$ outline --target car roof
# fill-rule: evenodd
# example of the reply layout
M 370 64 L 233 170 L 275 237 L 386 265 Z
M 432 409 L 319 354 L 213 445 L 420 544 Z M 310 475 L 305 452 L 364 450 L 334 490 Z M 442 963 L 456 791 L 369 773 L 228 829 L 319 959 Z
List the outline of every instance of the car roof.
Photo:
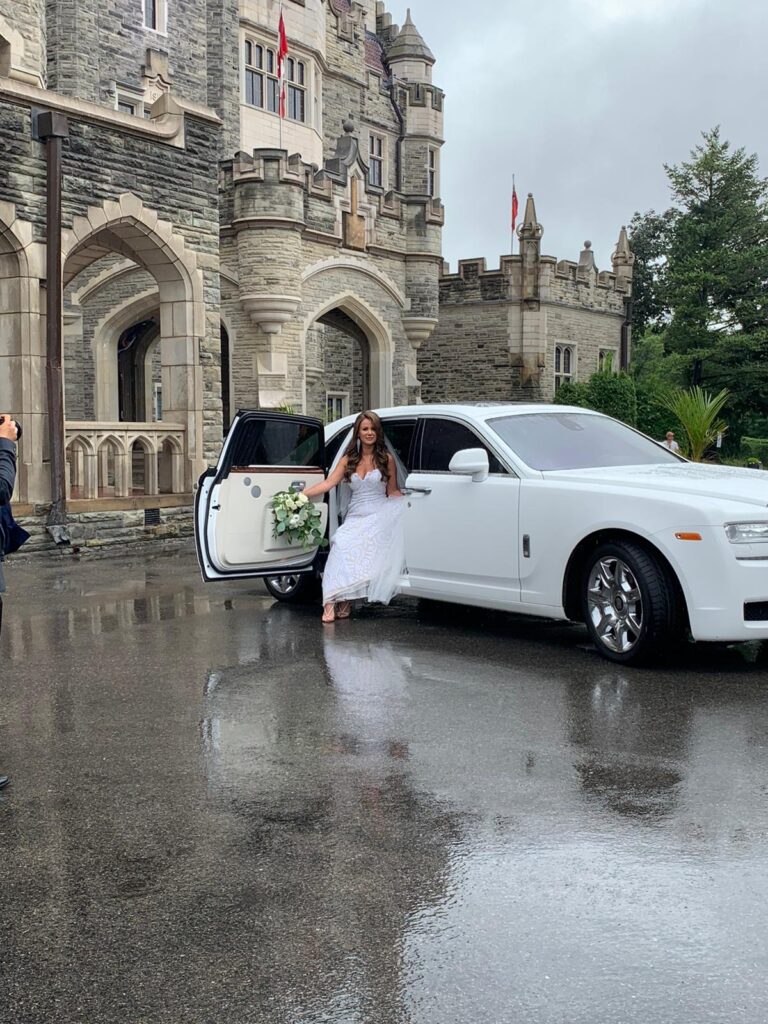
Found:
M 374 409 L 377 414 L 385 418 L 397 417 L 444 415 L 448 416 L 458 414 L 466 418 L 480 422 L 500 416 L 532 414 L 533 413 L 583 413 L 589 415 L 603 415 L 592 410 L 579 407 L 541 403 L 468 402 L 462 403 L 441 403 L 398 406 Z M 335 421 L 338 425 L 355 422 L 356 413 Z

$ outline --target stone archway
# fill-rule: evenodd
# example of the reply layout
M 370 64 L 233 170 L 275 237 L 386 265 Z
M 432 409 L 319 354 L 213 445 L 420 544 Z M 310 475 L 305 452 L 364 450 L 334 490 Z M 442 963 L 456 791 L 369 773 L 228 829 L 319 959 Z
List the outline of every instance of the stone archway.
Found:
M 185 489 L 190 490 L 205 464 L 203 458 L 203 390 L 199 351 L 200 343 L 205 333 L 205 313 L 202 276 L 194 253 L 187 249 L 183 238 L 174 232 L 171 223 L 159 219 L 156 213 L 146 208 L 138 197 L 126 192 L 117 202 L 107 201 L 100 207 L 89 207 L 86 217 L 75 217 L 71 229 L 63 232 L 64 285 L 84 269 L 108 253 L 121 253 L 149 272 L 156 281 L 160 316 L 160 347 L 164 420 L 183 428 L 185 439 Z
M 346 292 L 328 299 L 304 321 L 303 344 L 308 364 L 313 343 L 317 346 L 317 339 L 311 335 L 318 325 L 324 325 L 335 331 L 346 334 L 356 345 L 360 360 L 359 381 L 355 383 L 355 346 L 351 347 L 351 382 L 348 411 L 354 411 L 354 406 L 378 408 L 389 406 L 393 401 L 392 370 L 394 347 L 390 330 L 373 309 L 359 296 Z M 309 401 L 314 382 L 308 378 L 305 393 L 305 403 Z M 325 375 L 325 365 L 316 367 Z
M 160 320 L 160 300 L 157 288 L 151 288 L 131 297 L 109 312 L 93 329 L 92 352 L 94 372 L 94 412 L 96 420 L 114 422 L 122 419 L 121 415 L 119 359 L 120 340 L 124 334 L 142 322 L 153 321 L 159 328 Z M 152 398 L 144 381 L 145 393 L 143 404 L 145 417 L 151 421 Z M 146 339 L 151 347 L 158 336 L 157 329 L 151 338 Z

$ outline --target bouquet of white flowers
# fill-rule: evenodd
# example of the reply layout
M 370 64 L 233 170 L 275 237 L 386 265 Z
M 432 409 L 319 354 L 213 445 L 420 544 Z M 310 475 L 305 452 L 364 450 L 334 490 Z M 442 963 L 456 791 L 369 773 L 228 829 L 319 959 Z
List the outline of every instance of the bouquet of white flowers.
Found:
M 277 539 L 282 538 L 291 543 L 300 542 L 304 550 L 326 546 L 327 542 L 323 535 L 321 510 L 302 493 L 290 490 L 278 492 L 274 495 L 271 502 L 274 520 L 273 529 L 273 537 Z

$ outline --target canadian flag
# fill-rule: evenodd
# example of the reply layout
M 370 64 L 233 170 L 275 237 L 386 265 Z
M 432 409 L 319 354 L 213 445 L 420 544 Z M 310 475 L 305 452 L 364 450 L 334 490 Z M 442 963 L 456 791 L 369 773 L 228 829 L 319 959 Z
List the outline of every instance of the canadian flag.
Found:
M 285 58 L 288 53 L 288 44 L 282 8 L 281 6 L 279 19 L 278 34 L 277 67 L 279 86 L 279 114 L 281 118 L 285 118 L 286 114 L 286 98 L 285 87 L 283 79 L 283 67 Z

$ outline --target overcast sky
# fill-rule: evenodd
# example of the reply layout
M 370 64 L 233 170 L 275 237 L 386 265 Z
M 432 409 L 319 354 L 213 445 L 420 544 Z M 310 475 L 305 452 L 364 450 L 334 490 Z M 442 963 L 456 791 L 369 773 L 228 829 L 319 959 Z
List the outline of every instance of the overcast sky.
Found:
M 670 204 L 663 165 L 685 159 L 702 131 L 720 124 L 727 140 L 759 155 L 762 173 L 768 177 L 768 132 L 765 114 L 768 107 L 768 2 L 764 0 L 471 0 L 388 0 L 387 8 L 400 25 L 410 5 L 414 22 L 437 58 L 433 80 L 446 91 L 445 145 L 442 160 L 442 197 L 447 209 L 443 251 L 454 269 L 458 258 L 486 257 L 489 267 L 497 267 L 499 254 L 508 253 L 511 179 L 514 170 L 522 214 L 526 194 L 533 191 L 539 219 L 544 226 L 543 253 L 576 260 L 585 238 L 592 241 L 599 269 L 607 269 L 620 226 L 637 210 L 664 209 Z

